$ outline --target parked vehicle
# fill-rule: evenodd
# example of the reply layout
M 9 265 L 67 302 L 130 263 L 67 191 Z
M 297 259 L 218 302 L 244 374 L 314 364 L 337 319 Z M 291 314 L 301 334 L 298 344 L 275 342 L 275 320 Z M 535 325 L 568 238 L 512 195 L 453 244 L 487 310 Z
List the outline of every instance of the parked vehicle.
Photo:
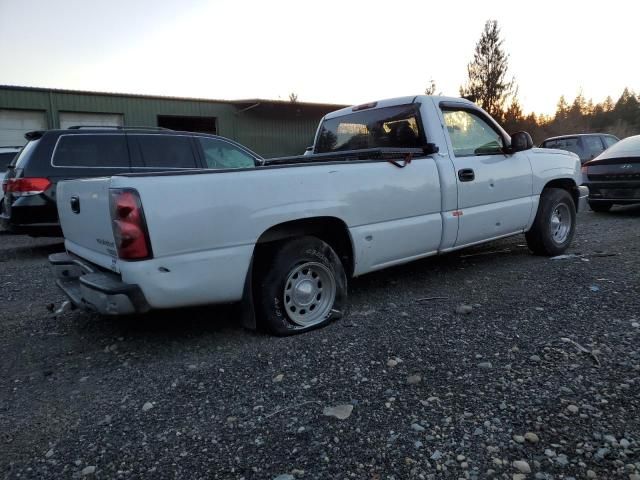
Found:
M 4 181 L 9 165 L 14 158 L 22 147 L 18 146 L 5 146 L 0 148 L 0 186 Z M 0 212 L 2 212 L 4 201 L 4 191 L 0 189 Z
M 187 169 L 253 167 L 262 162 L 261 157 L 236 143 L 220 136 L 149 128 L 96 127 L 29 132 L 26 136 L 29 141 L 16 159 L 3 186 L 6 197 L 5 206 L 0 215 L 0 222 L 9 230 L 34 236 L 61 236 L 61 232 L 56 205 L 56 191 L 58 182 L 67 179 L 117 175 L 122 173 L 174 171 Z
M 326 115 L 318 126 L 312 155 L 265 160 L 262 166 L 235 170 L 119 175 L 114 177 L 61 182 L 58 187 L 59 210 L 67 252 L 50 256 L 58 284 L 75 304 L 105 314 L 126 314 L 154 309 L 242 301 L 244 325 L 254 327 L 259 323 L 278 335 L 297 333 L 321 326 L 343 315 L 347 307 L 347 278 L 464 247 L 524 232 L 529 246 L 536 254 L 557 255 L 566 251 L 574 235 L 577 205 L 586 201 L 587 189 L 578 185 L 581 177 L 579 157 L 563 150 L 532 149 L 531 137 L 523 131 L 510 136 L 485 112 L 467 100 L 442 97 L 411 96 L 346 108 Z
M 605 150 L 620 140 L 613 135 L 595 133 L 597 134 L 587 134 L 567 135 L 552 137 L 547 139 L 542 142 L 541 147 L 546 148 L 560 149 L 570 151 L 578 155 L 582 164 L 593 159 Z
M 589 189 L 589 195 L 588 202 L 591 209 L 597 212 L 607 212 L 615 205 L 624 205 L 640 203 L 640 134 L 622 140 L 604 152 L 595 159 L 584 164 L 582 168 L 585 184 Z

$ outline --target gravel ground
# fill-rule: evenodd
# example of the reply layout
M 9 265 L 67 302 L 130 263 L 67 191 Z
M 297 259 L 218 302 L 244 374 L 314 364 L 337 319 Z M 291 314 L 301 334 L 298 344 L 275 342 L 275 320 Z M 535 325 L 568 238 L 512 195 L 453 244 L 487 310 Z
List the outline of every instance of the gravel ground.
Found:
M 177 478 L 271 479 L 538 478 L 640 478 L 640 207 L 624 207 L 607 214 L 580 213 L 578 232 L 568 258 L 554 260 L 530 255 L 521 236 L 366 276 L 351 282 L 352 315 L 321 330 L 292 338 L 274 338 L 241 329 L 228 307 L 154 313 L 144 317 L 109 319 L 76 310 L 52 315 L 46 307 L 64 300 L 50 279 L 45 257 L 63 247 L 54 239 L 33 240 L 0 233 L 0 285 L 3 296 L 0 326 L 0 470 L 6 478 Z

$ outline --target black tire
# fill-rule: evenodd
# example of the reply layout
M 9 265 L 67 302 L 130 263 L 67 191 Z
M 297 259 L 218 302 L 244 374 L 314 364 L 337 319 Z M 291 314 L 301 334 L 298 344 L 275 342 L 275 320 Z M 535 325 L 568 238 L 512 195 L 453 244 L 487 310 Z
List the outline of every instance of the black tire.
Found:
M 602 202 L 588 202 L 589 204 L 590 209 L 595 212 L 602 212 L 602 213 L 610 211 L 613 205 L 612 203 Z
M 253 289 L 256 314 L 259 324 L 272 334 L 283 336 L 301 333 L 325 326 L 333 320 L 344 316 L 347 305 L 347 280 L 343 266 L 338 256 L 328 244 L 316 237 L 305 236 L 278 243 L 273 249 L 263 249 L 258 260 Z
M 531 229 L 526 234 L 527 244 L 533 253 L 539 255 L 554 256 L 562 254 L 569 246 L 575 233 L 576 217 L 576 210 L 574 201 L 570 193 L 564 189 L 554 188 L 546 188 L 541 195 L 538 210 Z M 555 231 L 553 226 L 559 223 L 569 228 L 565 234 L 563 229 Z

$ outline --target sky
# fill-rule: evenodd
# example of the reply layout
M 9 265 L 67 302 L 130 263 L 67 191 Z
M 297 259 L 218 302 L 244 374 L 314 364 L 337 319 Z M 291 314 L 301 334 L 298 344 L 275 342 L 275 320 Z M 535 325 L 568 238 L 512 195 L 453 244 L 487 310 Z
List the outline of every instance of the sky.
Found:
M 610 94 L 615 101 L 626 87 L 640 91 L 640 67 L 636 41 L 640 4 L 634 1 L 582 2 L 567 0 L 521 2 L 492 0 L 476 1 L 395 1 L 323 0 L 318 2 L 278 0 L 183 0 L 179 1 L 113 0 L 104 3 L 85 0 L 0 0 L 0 84 L 219 99 L 265 98 L 286 100 L 295 91 L 299 101 L 344 104 L 357 104 L 379 99 L 423 93 L 432 78 L 441 94 L 455 96 L 467 77 L 466 69 L 487 19 L 497 19 L 509 58 L 510 75 L 514 76 L 519 88 L 519 100 L 525 112 L 552 114 L 561 94 L 571 101 L 579 92 L 598 103 Z

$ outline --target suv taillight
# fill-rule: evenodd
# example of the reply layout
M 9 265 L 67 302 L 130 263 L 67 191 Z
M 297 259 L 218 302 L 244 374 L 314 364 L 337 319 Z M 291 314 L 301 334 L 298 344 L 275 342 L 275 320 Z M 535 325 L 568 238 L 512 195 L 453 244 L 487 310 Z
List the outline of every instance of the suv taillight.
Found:
M 32 178 L 27 177 L 23 178 L 9 178 L 4 181 L 2 187 L 5 193 L 10 193 L 14 196 L 28 196 L 41 194 L 49 188 L 51 184 L 50 180 L 46 178 Z
M 138 192 L 133 189 L 110 189 L 110 207 L 113 232 L 119 258 L 126 260 L 139 260 L 152 258 L 152 252 L 143 209 Z

